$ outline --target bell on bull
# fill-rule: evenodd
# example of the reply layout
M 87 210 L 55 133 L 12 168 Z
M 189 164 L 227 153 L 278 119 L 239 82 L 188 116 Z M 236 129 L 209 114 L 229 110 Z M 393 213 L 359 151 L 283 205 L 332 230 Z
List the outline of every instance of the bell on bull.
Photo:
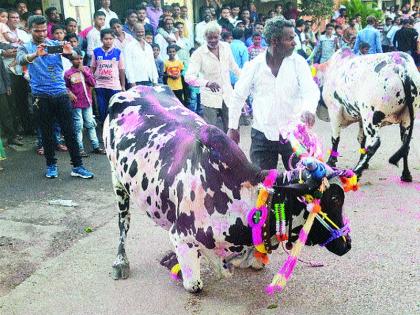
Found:
M 128 91 L 117 94 L 112 98 L 108 116 L 104 125 L 104 140 L 111 167 L 113 184 L 118 204 L 120 236 L 117 257 L 113 265 L 113 279 L 123 279 L 129 277 L 129 264 L 125 249 L 125 243 L 130 224 L 130 205 L 140 208 L 157 224 L 167 230 L 175 252 L 164 258 L 163 263 L 172 269 L 174 274 L 182 274 L 184 288 L 191 292 L 200 292 L 203 287 L 200 272 L 200 260 L 203 255 L 213 263 L 221 274 L 230 275 L 234 266 L 261 269 L 263 265 L 254 254 L 252 231 L 247 220 L 248 213 L 255 206 L 260 185 L 264 182 L 268 173 L 251 165 L 239 147 L 217 128 L 206 124 L 203 119 L 182 106 L 172 92 L 166 87 L 152 87 L 138 86 Z M 319 180 L 315 180 L 310 170 L 303 168 L 277 175 L 273 181 L 271 204 L 284 200 L 286 195 L 297 195 L 310 193 L 319 186 Z M 305 242 L 309 245 L 325 244 L 328 250 L 338 255 L 343 255 L 350 250 L 351 245 L 349 236 L 331 239 L 330 229 L 316 220 Z M 330 187 L 320 197 L 320 205 L 325 213 L 340 230 L 344 227 L 342 208 L 345 194 L 339 184 L 331 183 Z M 270 204 L 263 236 L 265 250 L 269 252 L 277 247 L 275 215 Z M 307 216 L 303 206 L 290 206 L 286 203 L 286 224 L 299 215 Z M 304 187 L 291 185 L 300 181 L 304 183 Z M 291 232 L 290 241 L 294 241 L 295 235 Z

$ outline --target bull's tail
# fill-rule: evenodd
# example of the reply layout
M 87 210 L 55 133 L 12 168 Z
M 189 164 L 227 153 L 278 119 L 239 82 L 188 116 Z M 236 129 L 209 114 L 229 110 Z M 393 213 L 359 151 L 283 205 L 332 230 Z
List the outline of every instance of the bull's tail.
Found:
M 414 127 L 414 105 L 413 105 L 415 97 L 412 93 L 412 86 L 414 83 L 407 73 L 403 85 L 405 96 L 405 104 L 408 108 L 410 119 L 410 126 L 409 130 L 408 135 L 405 139 L 400 149 L 394 154 L 390 158 L 388 162 L 397 166 L 400 159 L 408 154 L 410 142 L 411 140 Z

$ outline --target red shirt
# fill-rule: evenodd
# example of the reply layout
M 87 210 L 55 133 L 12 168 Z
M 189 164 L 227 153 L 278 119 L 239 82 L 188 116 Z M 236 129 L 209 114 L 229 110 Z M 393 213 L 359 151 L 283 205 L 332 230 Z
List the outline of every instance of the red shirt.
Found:
M 92 101 L 91 88 L 95 86 L 95 80 L 89 68 L 89 67 L 84 66 L 82 71 L 73 67 L 72 67 L 67 71 L 65 72 L 64 77 L 67 89 L 73 93 L 77 98 L 76 102 L 72 102 L 73 108 L 87 108 L 92 105 Z

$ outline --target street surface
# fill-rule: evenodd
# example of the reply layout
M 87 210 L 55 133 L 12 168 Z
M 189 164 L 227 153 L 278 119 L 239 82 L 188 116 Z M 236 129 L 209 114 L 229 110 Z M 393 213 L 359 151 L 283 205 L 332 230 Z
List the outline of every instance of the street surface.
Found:
M 387 160 L 400 146 L 398 126 L 381 128 L 382 145 L 362 178 L 360 191 L 346 194 L 345 210 L 351 221 L 353 248 L 346 256 L 338 257 L 320 248 L 304 248 L 301 257 L 307 260 L 322 262 L 324 267 L 312 268 L 299 263 L 284 292 L 274 297 L 267 296 L 263 291 L 287 256 L 280 250 L 272 255 L 272 262 L 266 269 L 258 272 L 250 270 L 236 270 L 232 278 L 218 279 L 205 261 L 203 269 L 204 292 L 197 295 L 188 294 L 181 285 L 171 279 L 168 271 L 159 265 L 158 261 L 171 247 L 167 234 L 138 209 L 131 208 L 132 222 L 127 241 L 127 252 L 131 266 L 130 279 L 117 281 L 111 279 L 110 274 L 118 243 L 117 212 L 111 185 L 109 165 L 105 156 L 91 156 L 85 160 L 85 165 L 97 175 L 93 180 L 82 180 L 71 178 L 68 154 L 59 152 L 59 178 L 51 181 L 43 177 L 44 158 L 36 155 L 29 142 L 21 152 L 9 151 L 8 159 L 2 165 L 6 168 L 0 175 L 0 314 L 250 314 L 420 314 L 419 258 L 420 230 L 420 126 L 417 122 L 411 147 L 410 168 L 415 182 L 403 185 L 399 180 L 402 170 L 388 164 Z M 339 151 L 343 156 L 337 164 L 341 167 L 353 167 L 358 159 L 357 129 L 355 125 L 343 131 Z M 330 132 L 329 125 L 318 120 L 316 128 L 325 146 L 329 146 Z M 71 200 L 80 205 L 76 208 L 49 204 L 49 200 Z M 247 153 L 249 146 L 249 128 L 242 127 L 242 147 Z

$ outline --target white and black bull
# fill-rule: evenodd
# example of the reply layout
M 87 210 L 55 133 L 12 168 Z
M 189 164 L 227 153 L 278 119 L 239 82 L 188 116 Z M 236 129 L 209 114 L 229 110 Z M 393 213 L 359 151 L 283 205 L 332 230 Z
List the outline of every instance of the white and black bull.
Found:
M 321 102 L 320 107 L 327 106 L 332 129 L 332 146 L 328 164 L 335 166 L 337 160 L 341 129 L 358 121 L 360 127 L 358 139 L 361 146 L 361 154 L 360 159 L 354 170 L 359 177 L 368 166 L 368 163 L 380 145 L 379 131 L 380 127 L 391 124 L 400 124 L 400 135 L 403 145 L 388 161 L 396 166 L 402 157 L 404 164 L 401 180 L 406 181 L 413 181 L 408 166 L 408 157 L 410 141 L 412 137 L 416 108 L 420 107 L 420 75 L 411 56 L 405 53 L 397 52 L 359 56 L 354 55 L 350 50 L 344 49 L 334 54 L 330 60 L 318 68 L 316 79 L 321 88 Z
M 107 154 L 111 164 L 113 184 L 118 203 L 120 236 L 117 258 L 113 265 L 113 277 L 117 279 L 129 277 L 129 265 L 125 250 L 125 242 L 130 223 L 130 206 L 143 211 L 157 224 L 169 231 L 169 237 L 175 249 L 176 256 L 166 257 L 165 265 L 172 265 L 174 260 L 180 264 L 184 287 L 191 292 L 199 292 L 203 286 L 200 274 L 200 259 L 202 255 L 209 259 L 223 275 L 230 275 L 231 266 L 262 268 L 262 264 L 254 258 L 251 230 L 247 221 L 247 214 L 255 205 L 259 185 L 267 173 L 251 165 L 240 148 L 219 129 L 204 122 L 201 118 L 184 107 L 167 87 L 152 87 L 138 86 L 126 92 L 119 93 L 112 98 L 107 119 L 104 125 L 104 136 Z M 339 227 L 343 227 L 342 207 L 344 200 L 344 192 L 340 186 L 332 184 L 321 200 L 322 208 Z M 331 235 L 320 223 L 316 221 L 306 243 L 312 245 L 324 243 Z M 338 255 L 344 255 L 350 248 L 350 237 L 340 237 L 326 245 L 328 250 Z M 288 176 L 279 175 L 275 183 L 284 185 L 297 180 L 299 176 L 292 171 Z M 270 211 L 269 238 L 275 235 L 275 225 L 274 214 Z M 302 209 L 293 208 L 286 212 L 288 220 L 301 213 Z M 275 198 L 279 198 L 283 188 L 275 187 Z M 270 240 L 269 246 L 275 248 L 277 244 Z M 294 232 L 298 233 L 300 227 L 296 227 Z

